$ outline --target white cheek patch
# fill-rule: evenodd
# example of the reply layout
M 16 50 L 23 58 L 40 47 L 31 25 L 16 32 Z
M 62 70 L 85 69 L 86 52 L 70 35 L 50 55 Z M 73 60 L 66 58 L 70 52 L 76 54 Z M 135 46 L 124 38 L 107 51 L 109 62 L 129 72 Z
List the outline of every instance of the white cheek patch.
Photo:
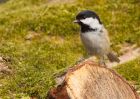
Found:
M 93 23 L 95 19 L 91 18 L 88 18 L 80 20 L 82 23 L 89 25 Z
M 98 19 L 90 17 L 91 18 L 88 18 L 80 20 L 82 23 L 87 25 L 91 27 L 92 28 L 100 28 L 101 26 L 101 25 L 98 20 Z

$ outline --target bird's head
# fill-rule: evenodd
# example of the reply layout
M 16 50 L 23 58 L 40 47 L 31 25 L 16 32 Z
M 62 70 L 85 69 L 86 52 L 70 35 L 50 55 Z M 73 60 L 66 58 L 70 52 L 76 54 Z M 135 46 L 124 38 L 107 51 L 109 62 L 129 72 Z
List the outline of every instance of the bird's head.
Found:
M 101 27 L 102 26 L 102 22 L 101 22 L 99 17 L 95 12 L 88 10 L 84 10 L 86 11 L 82 11 L 79 13 L 78 14 L 76 17 L 76 21 L 75 19 L 74 23 L 78 23 L 81 27 L 81 31 L 84 32 L 97 29 Z

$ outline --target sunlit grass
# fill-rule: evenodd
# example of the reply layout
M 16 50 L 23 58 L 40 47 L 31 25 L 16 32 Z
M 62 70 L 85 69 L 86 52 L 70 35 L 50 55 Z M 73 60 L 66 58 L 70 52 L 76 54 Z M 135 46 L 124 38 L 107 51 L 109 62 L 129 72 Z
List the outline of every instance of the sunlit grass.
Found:
M 0 98 L 8 98 L 12 97 L 16 98 L 32 96 L 43 98 L 47 95 L 46 94 L 50 87 L 54 85 L 53 74 L 75 63 L 85 52 L 79 38 L 79 27 L 73 23 L 76 14 L 80 11 L 86 9 L 94 10 L 98 13 L 109 32 L 112 44 L 112 48 L 119 53 L 120 45 L 126 42 L 131 44 L 135 44 L 140 45 L 140 26 L 139 28 L 140 20 L 140 8 L 139 3 L 135 3 L 135 0 L 99 0 L 89 0 L 87 3 L 87 0 L 79 0 L 75 3 L 70 4 L 52 5 L 51 6 L 47 4 L 46 0 L 27 0 L 29 1 L 21 0 L 9 0 L 9 1 L 0 5 L 0 52 L 1 56 L 8 56 L 12 59 L 9 65 L 12 69 L 13 73 L 9 75 L 0 78 L 0 84 L 3 86 L 0 86 Z M 124 64 L 124 66 L 118 67 L 117 71 L 129 80 L 139 81 L 139 72 L 140 68 L 138 68 L 139 60 L 132 62 L 128 64 Z M 25 39 L 30 32 L 34 32 L 40 35 L 30 40 Z M 124 71 L 127 70 L 128 72 Z M 137 69 L 134 68 L 137 67 Z

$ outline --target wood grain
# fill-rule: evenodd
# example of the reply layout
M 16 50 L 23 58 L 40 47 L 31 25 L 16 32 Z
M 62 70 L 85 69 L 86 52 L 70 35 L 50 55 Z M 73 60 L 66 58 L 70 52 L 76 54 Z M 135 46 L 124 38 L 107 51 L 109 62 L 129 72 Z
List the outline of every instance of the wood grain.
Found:
M 51 98 L 48 96 L 49 99 L 139 99 L 139 97 L 138 95 L 132 86 L 128 84 L 126 80 L 119 75 L 117 73 L 110 69 L 102 66 L 98 66 L 95 62 L 91 61 L 85 61 L 69 69 L 65 75 L 62 76 L 65 77 L 63 83 L 52 90 L 48 94 L 54 98 Z M 54 90 L 55 89 L 55 95 L 53 92 Z M 53 93 L 53 97 L 52 94 L 52 92 Z

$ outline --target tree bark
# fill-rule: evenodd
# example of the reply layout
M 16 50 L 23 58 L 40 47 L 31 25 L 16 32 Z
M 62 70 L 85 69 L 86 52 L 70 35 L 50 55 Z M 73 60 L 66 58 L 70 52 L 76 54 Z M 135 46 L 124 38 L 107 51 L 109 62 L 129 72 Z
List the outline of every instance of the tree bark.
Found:
M 48 94 L 47 98 L 50 99 L 140 99 L 138 95 L 133 87 L 127 83 L 127 81 L 111 69 L 101 66 L 90 60 L 85 60 L 87 61 L 82 62 L 77 65 L 73 67 L 68 69 L 68 71 L 64 74 L 57 78 L 57 84 L 58 84 L 56 88 L 52 88 L 48 93 Z

